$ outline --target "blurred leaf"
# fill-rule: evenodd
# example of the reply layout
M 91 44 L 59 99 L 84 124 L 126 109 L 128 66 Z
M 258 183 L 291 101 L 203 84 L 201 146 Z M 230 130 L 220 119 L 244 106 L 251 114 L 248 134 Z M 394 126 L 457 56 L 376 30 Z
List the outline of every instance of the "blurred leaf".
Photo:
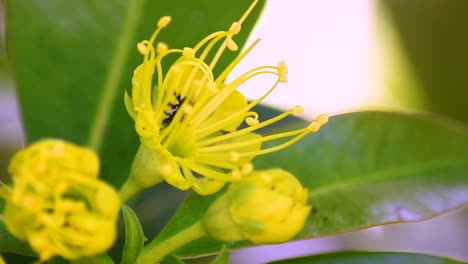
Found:
M 6 227 L 3 220 L 4 219 L 0 220 L 0 253 L 8 252 L 9 253 L 14 253 L 22 255 L 32 256 L 36 256 L 36 255 L 32 250 L 30 246 L 25 242 L 24 241 L 20 241 L 11 235 L 6 228 Z
M 183 264 L 184 262 L 177 257 L 173 255 L 167 255 L 169 256 L 165 257 L 161 264 Z
M 410 253 L 384 252 L 358 252 L 352 251 L 346 252 L 339 252 L 306 257 L 286 260 L 273 262 L 270 264 L 306 264 L 310 263 L 319 264 L 369 264 L 373 263 L 386 264 L 411 264 L 415 263 L 434 264 L 450 264 L 463 263 L 457 261 L 441 257 Z
M 58 137 L 83 145 L 89 145 L 99 150 L 102 164 L 102 177 L 118 187 L 128 175 L 130 165 L 138 146 L 139 140 L 134 130 L 133 122 L 126 112 L 123 102 L 124 90 L 131 88 L 131 78 L 135 67 L 143 61 L 136 49 L 136 43 L 149 37 L 155 29 L 156 23 L 162 15 L 172 15 L 173 21 L 161 34 L 161 39 L 171 47 L 181 48 L 194 45 L 205 36 L 215 31 L 228 29 L 232 22 L 238 20 L 253 0 L 227 1 L 205 0 L 199 1 L 181 0 L 177 1 L 119 0 L 105 0 L 99 1 L 89 0 L 66 2 L 59 0 L 44 1 L 40 0 L 17 0 L 7 1 L 8 23 L 8 45 L 16 80 L 20 106 L 27 138 L 29 142 L 45 137 Z M 242 26 L 243 30 L 234 40 L 242 47 L 265 2 L 261 2 Z M 220 60 L 218 71 L 226 66 L 236 53 L 229 53 Z M 168 68 L 167 60 L 164 66 Z
M 385 0 L 379 2 L 389 14 L 399 36 L 404 52 L 412 67 L 412 71 L 423 92 L 422 96 L 426 103 L 428 110 L 456 118 L 468 123 L 468 112 L 466 106 L 466 101 L 468 97 L 468 76 L 467 72 L 468 66 L 468 15 L 468 1 L 462 0 L 441 1 L 437 0 Z M 401 76 L 394 76 L 395 80 Z
M 140 253 L 143 247 L 145 240 L 144 233 L 138 218 L 129 206 L 123 205 L 122 210 L 124 218 L 126 235 L 124 247 L 122 253 L 122 258 L 120 264 L 130 264 L 134 263 L 137 257 Z
M 218 255 L 216 259 L 212 262 L 210 263 L 215 264 L 224 264 L 228 263 L 229 257 L 229 252 L 230 254 L 228 247 L 225 245 L 224 245 Z
M 413 114 L 382 112 L 361 112 L 334 116 L 326 126 L 315 135 L 311 135 L 286 150 L 259 157 L 255 161 L 256 169 L 272 168 L 272 164 L 294 173 L 309 190 L 309 202 L 314 208 L 303 230 L 297 237 L 299 239 L 329 235 L 361 229 L 372 226 L 391 223 L 424 220 L 468 204 L 468 131 L 458 124 L 428 116 Z M 201 218 L 207 207 L 219 194 L 202 197 L 192 193 L 157 239 L 162 240 L 186 228 Z M 190 243 L 178 251 L 178 255 L 186 257 L 218 252 L 222 244 L 207 237 Z M 246 241 L 231 244 L 233 248 L 249 245 Z M 304 121 L 299 121 L 300 125 L 305 125 Z

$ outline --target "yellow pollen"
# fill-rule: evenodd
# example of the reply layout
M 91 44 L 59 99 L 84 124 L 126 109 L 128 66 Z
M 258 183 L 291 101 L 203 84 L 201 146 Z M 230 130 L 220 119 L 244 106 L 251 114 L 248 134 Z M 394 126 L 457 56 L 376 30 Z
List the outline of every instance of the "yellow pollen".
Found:
M 160 18 L 157 24 L 157 27 L 162 28 L 166 27 L 171 21 L 171 17 L 169 16 L 164 16 Z
M 314 120 L 315 121 L 313 121 L 309 124 L 307 128 L 312 132 L 315 132 L 319 131 L 320 127 L 321 129 L 321 124 L 318 122 Z
M 293 114 L 297 116 L 300 115 L 304 112 L 304 108 L 301 106 L 295 106 L 293 110 Z
M 237 35 L 241 30 L 241 24 L 238 22 L 234 22 L 231 26 L 229 30 L 229 32 L 233 34 L 233 35 Z
M 238 46 L 237 45 L 232 38 L 227 38 L 226 41 L 226 45 L 228 49 L 232 51 L 236 51 L 238 50 Z
M 258 119 L 256 119 L 252 117 L 248 117 L 245 119 L 246 123 L 250 126 L 253 126 L 259 124 L 259 123 Z
M 211 82 L 207 84 L 207 88 L 209 92 L 213 95 L 219 92 L 219 89 L 217 87 L 216 82 Z
M 278 79 L 279 84 L 280 83 L 284 83 L 287 82 L 287 78 L 283 75 L 280 75 Z
M 284 61 L 280 61 L 277 66 L 279 74 L 282 75 L 284 75 L 288 73 L 288 68 L 286 67 L 286 63 Z
M 241 170 L 243 175 L 245 175 L 249 174 L 254 170 L 254 166 L 251 162 L 247 163 L 243 165 Z
M 182 56 L 189 58 L 194 58 L 195 56 L 195 52 L 192 48 L 186 47 L 183 49 Z
M 233 180 L 234 181 L 239 181 L 242 177 L 241 173 L 237 170 L 235 170 L 231 172 L 231 177 Z
M 329 119 L 328 115 L 324 114 L 319 115 L 316 119 L 316 121 L 320 123 L 321 127 L 322 126 L 328 122 L 329 120 Z
M 147 47 L 145 41 L 143 41 L 137 44 L 137 50 L 143 55 L 147 55 L 149 52 Z
M 272 181 L 271 177 L 268 175 L 265 174 L 261 175 L 261 178 L 264 182 L 269 183 Z
M 239 153 L 237 152 L 231 152 L 230 155 L 230 160 L 233 162 L 237 162 L 239 159 Z
M 156 49 L 156 53 L 159 54 L 163 54 L 167 52 L 168 48 L 168 47 L 165 43 L 161 42 L 160 42 L 158 43 L 157 44 Z

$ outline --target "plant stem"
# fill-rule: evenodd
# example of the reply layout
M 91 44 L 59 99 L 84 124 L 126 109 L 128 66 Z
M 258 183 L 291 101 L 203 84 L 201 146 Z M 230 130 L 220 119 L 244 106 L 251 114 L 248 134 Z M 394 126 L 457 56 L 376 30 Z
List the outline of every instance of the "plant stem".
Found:
M 206 235 L 206 233 L 200 221 L 197 221 L 196 223 L 182 231 L 170 237 L 165 240 L 161 241 L 154 240 L 144 247 L 138 258 L 136 262 L 137 264 L 158 263 L 162 261 L 164 257 L 178 248 L 194 240 L 202 237 Z

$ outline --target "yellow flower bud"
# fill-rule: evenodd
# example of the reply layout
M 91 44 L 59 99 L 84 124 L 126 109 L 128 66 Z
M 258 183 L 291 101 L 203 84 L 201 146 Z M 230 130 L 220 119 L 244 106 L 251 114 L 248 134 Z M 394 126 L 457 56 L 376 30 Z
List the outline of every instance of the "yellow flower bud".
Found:
M 4 218 L 7 229 L 19 239 L 28 241 L 31 246 L 38 254 L 41 261 L 45 261 L 56 255 L 69 259 L 75 259 L 85 256 L 92 256 L 107 250 L 114 242 L 116 235 L 116 223 L 120 206 L 120 201 L 116 191 L 110 186 L 98 179 L 99 161 L 94 151 L 71 144 L 60 140 L 46 139 L 31 145 L 15 154 L 9 166 L 9 171 L 12 177 L 13 185 L 2 192 L 5 197 Z
M 243 240 L 248 240 L 256 244 L 267 243 L 281 243 L 289 240 L 302 230 L 311 208 L 307 203 L 307 191 L 293 175 L 281 169 L 271 169 L 263 171 L 257 171 L 245 177 L 239 182 L 232 183 L 227 192 L 218 198 L 208 209 L 202 220 L 202 224 L 209 235 L 215 239 L 228 242 Z

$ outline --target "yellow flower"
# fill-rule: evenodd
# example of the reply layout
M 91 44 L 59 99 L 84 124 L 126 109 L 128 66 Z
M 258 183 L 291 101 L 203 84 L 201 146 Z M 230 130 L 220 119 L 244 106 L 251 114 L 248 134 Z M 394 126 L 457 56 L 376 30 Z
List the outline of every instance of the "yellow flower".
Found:
M 136 68 L 133 75 L 131 97 L 125 92 L 125 104 L 129 114 L 135 122 L 135 128 L 141 140 L 141 146 L 135 158 L 131 174 L 123 197 L 127 198 L 138 191 L 129 191 L 131 183 L 141 189 L 148 188 L 165 180 L 170 184 L 182 190 L 191 188 L 198 193 L 204 195 L 216 192 L 227 182 L 239 180 L 242 176 L 249 172 L 251 167 L 250 161 L 255 157 L 282 149 L 298 141 L 309 133 L 318 131 L 328 120 L 327 115 L 321 115 L 306 128 L 265 136 L 253 132 L 259 129 L 268 126 L 292 114 L 301 114 L 303 110 L 302 106 L 297 106 L 269 120 L 261 121 L 259 115 L 251 110 L 274 90 L 278 83 L 286 82 L 287 69 L 284 62 L 280 62 L 275 66 L 260 66 L 248 71 L 227 84 L 226 78 L 236 65 L 252 50 L 259 40 L 256 41 L 236 58 L 218 76 L 214 76 L 213 71 L 225 50 L 236 51 L 238 47 L 232 38 L 241 31 L 241 25 L 255 5 L 256 0 L 241 18 L 226 31 L 213 32 L 192 48 L 170 49 L 162 42 L 154 43 L 161 30 L 170 23 L 171 17 L 164 17 L 160 19 L 156 30 L 149 40 L 144 40 L 137 45 L 139 51 L 144 57 L 143 63 Z M 259 75 L 276 75 L 276 82 L 259 98 L 249 103 L 237 88 L 245 82 Z M 175 53 L 178 57 L 166 73 L 162 66 L 162 60 Z M 264 148 L 262 143 L 283 139 L 288 139 L 272 147 Z M 239 128 L 244 121 L 247 127 Z
M 209 207 L 202 220 L 202 224 L 209 235 L 218 240 L 229 242 L 241 240 L 248 240 L 256 244 L 267 243 L 279 243 L 287 241 L 301 231 L 308 216 L 311 208 L 307 203 L 307 191 L 293 175 L 281 169 L 271 169 L 263 171 L 254 172 L 239 182 L 232 183 L 226 193 L 221 196 Z
M 116 234 L 116 223 L 120 206 L 119 198 L 116 191 L 111 187 L 97 178 L 99 167 L 99 159 L 93 151 L 60 140 L 46 139 L 31 145 L 15 154 L 9 165 L 9 171 L 12 177 L 13 186 L 2 191 L 6 201 L 4 211 L 4 218 L 7 229 L 15 236 L 22 240 L 27 240 L 31 246 L 39 255 L 41 261 L 45 261 L 56 255 L 69 259 L 75 259 L 85 256 L 91 256 L 105 251 L 113 244 Z

